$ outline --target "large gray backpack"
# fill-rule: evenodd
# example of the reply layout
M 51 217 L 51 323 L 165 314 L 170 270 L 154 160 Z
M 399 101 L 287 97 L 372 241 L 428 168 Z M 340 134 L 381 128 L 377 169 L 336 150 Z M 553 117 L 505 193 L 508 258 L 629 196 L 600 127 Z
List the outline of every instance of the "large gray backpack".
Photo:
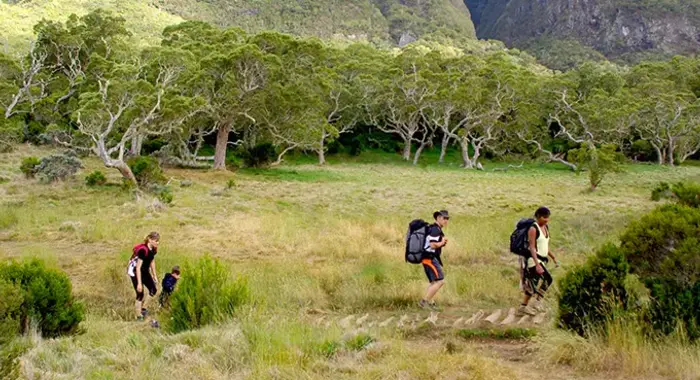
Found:
M 406 242 L 405 261 L 413 264 L 417 264 L 421 263 L 427 236 L 429 232 L 430 224 L 421 219 L 416 219 L 409 223 L 408 231 L 406 237 Z

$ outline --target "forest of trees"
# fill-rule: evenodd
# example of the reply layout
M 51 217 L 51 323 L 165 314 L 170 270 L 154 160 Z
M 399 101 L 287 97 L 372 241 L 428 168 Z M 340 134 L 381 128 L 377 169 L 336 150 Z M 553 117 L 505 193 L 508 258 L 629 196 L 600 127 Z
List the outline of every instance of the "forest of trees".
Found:
M 7 150 L 20 141 L 57 144 L 97 155 L 107 167 L 118 169 L 126 180 L 134 180 L 126 158 L 145 154 L 145 146 L 158 141 L 157 157 L 177 166 L 203 166 L 212 158 L 214 169 L 224 169 L 230 152 L 252 152 L 264 145 L 273 147 L 277 164 L 292 150 L 314 153 L 323 165 L 329 144 L 347 135 L 385 134 L 400 142 L 402 158 L 416 163 L 426 147 L 435 145 L 441 148 L 440 162 L 452 145 L 460 148 L 463 168 L 480 168 L 482 157 L 539 156 L 576 168 L 580 158 L 622 153 L 631 158 L 666 165 L 679 164 L 700 151 L 700 59 L 684 57 L 627 67 L 604 63 L 588 63 L 563 73 L 545 69 L 516 51 L 488 50 L 467 53 L 441 43 L 415 43 L 400 49 L 385 50 L 358 43 L 338 48 L 313 38 L 299 38 L 273 32 L 249 35 L 236 28 L 221 29 L 202 22 L 187 22 L 164 29 L 161 45 L 138 50 L 126 43 L 130 34 L 124 19 L 99 10 L 80 17 L 72 16 L 65 22 L 43 21 L 35 26 L 36 39 L 25 57 L 0 56 L 0 145 Z M 211 143 L 215 148 L 214 157 L 202 157 L 202 147 Z

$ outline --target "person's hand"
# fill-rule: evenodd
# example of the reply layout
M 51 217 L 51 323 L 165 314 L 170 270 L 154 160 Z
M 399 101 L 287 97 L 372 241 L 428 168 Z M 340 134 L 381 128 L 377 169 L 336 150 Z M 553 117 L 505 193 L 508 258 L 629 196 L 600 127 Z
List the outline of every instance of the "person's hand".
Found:
M 137 291 L 137 292 L 141 293 L 143 291 L 143 287 L 142 284 L 138 284 L 136 289 Z
M 448 240 L 449 239 L 445 238 L 444 237 L 443 246 L 446 246 L 448 242 Z
M 538 263 L 536 266 L 536 271 L 538 275 L 540 275 L 544 274 L 544 270 L 541 264 Z

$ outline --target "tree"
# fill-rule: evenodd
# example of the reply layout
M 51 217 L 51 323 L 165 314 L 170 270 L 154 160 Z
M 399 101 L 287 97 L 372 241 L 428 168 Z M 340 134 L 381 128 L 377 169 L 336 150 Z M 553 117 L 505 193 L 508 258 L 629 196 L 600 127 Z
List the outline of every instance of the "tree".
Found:
M 605 176 L 611 172 L 619 172 L 622 159 L 622 155 L 616 152 L 617 148 L 614 144 L 605 144 L 599 147 L 594 146 L 591 142 L 587 142 L 580 148 L 571 150 L 568 154 L 572 157 L 572 161 L 576 162 L 578 166 L 577 171 L 587 170 L 589 174 L 590 190 L 595 191 L 602 182 Z
M 2 82 L 0 83 L 2 94 L 0 94 L 0 104 L 4 109 L 4 118 L 8 119 L 16 115 L 30 113 L 34 105 L 42 99 L 47 96 L 46 89 L 48 78 L 40 73 L 46 64 L 46 60 L 47 54 L 36 48 L 36 44 L 32 43 L 28 56 L 24 59 L 16 61 L 4 54 L 0 56 L 0 69 L 2 72 Z M 21 107 L 28 103 L 30 107 Z
M 636 114 L 635 129 L 641 139 L 649 142 L 657 153 L 658 163 L 673 166 L 676 161 L 682 161 L 694 154 L 700 149 L 700 134 L 697 114 L 700 103 L 693 80 L 700 74 L 697 64 L 690 60 L 677 58 L 669 62 L 653 63 L 644 63 L 637 66 L 629 76 L 629 82 L 634 92 L 642 103 Z
M 106 167 L 116 168 L 128 182 L 136 184 L 136 180 L 125 160 L 128 144 L 145 136 L 167 134 L 180 127 L 186 120 L 202 110 L 203 104 L 195 98 L 182 97 L 169 91 L 187 67 L 187 61 L 193 58 L 186 52 L 169 48 L 164 48 L 145 52 L 142 60 L 135 62 L 117 62 L 94 55 L 89 66 L 86 83 L 80 94 L 78 107 L 72 115 L 79 131 L 90 138 L 91 142 L 90 150 L 101 158 Z
M 411 156 L 413 141 L 425 143 L 425 136 L 430 134 L 429 124 L 425 122 L 424 116 L 428 107 L 428 100 L 435 92 L 420 71 L 426 63 L 424 55 L 418 51 L 407 49 L 392 61 L 376 87 L 377 92 L 367 97 L 373 100 L 367 113 L 372 123 L 383 132 L 398 135 L 403 141 L 404 146 L 402 156 L 407 162 Z M 421 133 L 424 137 L 421 141 L 415 137 Z
M 203 97 L 207 101 L 214 119 L 217 133 L 214 161 L 214 169 L 225 170 L 225 162 L 230 132 L 234 130 L 240 131 L 248 125 L 258 123 L 251 114 L 256 105 L 254 100 L 258 92 L 262 92 L 279 66 L 279 60 L 275 56 L 264 51 L 240 29 L 232 28 L 220 30 L 202 22 L 187 22 L 165 29 L 163 45 L 178 46 L 193 53 L 200 63 L 199 72 L 189 83 L 194 95 Z

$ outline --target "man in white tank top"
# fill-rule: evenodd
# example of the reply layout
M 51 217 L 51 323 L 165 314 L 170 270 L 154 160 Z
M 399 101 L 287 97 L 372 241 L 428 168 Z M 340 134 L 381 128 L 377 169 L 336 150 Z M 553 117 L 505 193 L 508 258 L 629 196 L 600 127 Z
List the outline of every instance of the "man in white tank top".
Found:
M 558 265 L 556 258 L 552 253 L 549 247 L 550 235 L 548 225 L 551 214 L 550 210 L 545 207 L 540 207 L 535 214 L 536 221 L 528 232 L 528 239 L 531 257 L 527 258 L 524 270 L 524 299 L 518 310 L 518 315 L 533 315 L 537 312 L 531 309 L 528 305 L 533 295 L 537 295 L 538 305 L 535 307 L 541 312 L 541 307 L 539 304 L 553 280 L 545 265 L 549 258 Z

